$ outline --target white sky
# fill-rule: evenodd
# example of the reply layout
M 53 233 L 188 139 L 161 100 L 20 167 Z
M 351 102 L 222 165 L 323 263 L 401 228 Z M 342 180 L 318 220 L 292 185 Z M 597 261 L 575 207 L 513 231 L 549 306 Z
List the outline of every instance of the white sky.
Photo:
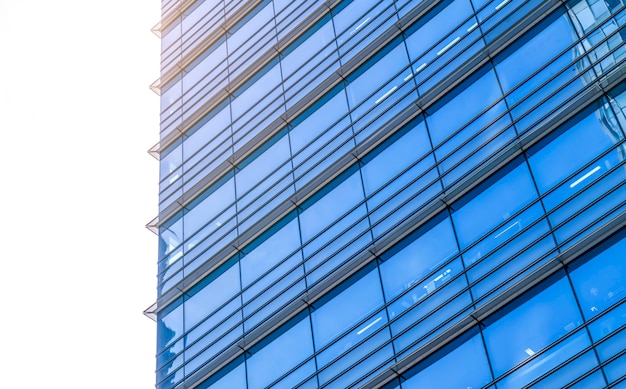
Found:
M 159 40 L 149 29 L 159 21 L 160 4 L 159 0 L 0 0 L 0 233 L 2 244 L 0 252 L 0 343 L 0 388 L 154 388 L 155 323 L 141 314 L 155 300 L 157 237 L 143 226 L 157 214 L 158 162 L 145 152 L 158 140 L 158 98 L 148 87 L 159 75 Z

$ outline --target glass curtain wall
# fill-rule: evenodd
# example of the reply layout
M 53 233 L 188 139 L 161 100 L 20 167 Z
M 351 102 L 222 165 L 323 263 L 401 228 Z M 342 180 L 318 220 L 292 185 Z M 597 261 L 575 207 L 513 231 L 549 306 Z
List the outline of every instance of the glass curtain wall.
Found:
M 626 7 L 620 0 L 574 0 L 563 2 L 500 0 L 290 2 L 281 0 L 177 2 L 163 1 L 161 99 L 160 180 L 158 299 L 154 309 L 158 327 L 156 388 L 373 387 L 407 388 L 428 387 L 607 387 L 625 381 L 626 357 L 620 344 L 625 321 L 622 253 L 625 247 L 626 171 L 624 45 L 622 29 Z

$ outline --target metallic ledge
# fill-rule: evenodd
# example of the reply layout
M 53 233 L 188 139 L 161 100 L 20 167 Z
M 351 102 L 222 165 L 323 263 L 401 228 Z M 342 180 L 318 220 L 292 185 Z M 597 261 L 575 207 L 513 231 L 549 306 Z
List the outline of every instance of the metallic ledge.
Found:
M 198 0 L 180 0 L 178 5 L 174 6 L 171 11 L 162 16 L 161 20 L 150 30 L 154 33 L 159 37 L 161 37 L 161 33 Z

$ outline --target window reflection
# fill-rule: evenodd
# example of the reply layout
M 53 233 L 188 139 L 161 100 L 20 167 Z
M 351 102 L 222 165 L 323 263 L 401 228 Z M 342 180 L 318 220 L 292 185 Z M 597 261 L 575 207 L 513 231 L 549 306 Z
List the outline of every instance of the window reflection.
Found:
M 325 235 L 329 235 L 329 226 L 336 227 L 336 223 L 340 217 L 364 200 L 363 189 L 359 172 L 356 172 L 314 202 L 300 214 L 302 240 L 305 242 L 315 237 L 315 235 L 321 232 Z M 365 209 L 358 209 L 358 214 L 365 216 Z
M 616 168 L 621 162 L 623 145 L 615 146 L 616 141 L 623 142 L 623 137 L 611 109 L 608 104 L 601 102 L 579 114 L 568 124 L 553 133 L 539 145 L 529 151 L 529 162 L 540 192 L 544 193 L 543 202 L 549 214 L 549 219 L 556 231 L 556 238 L 561 242 L 581 238 L 574 235 L 583 229 L 594 224 L 599 218 L 609 216 L 613 206 L 618 212 L 624 189 L 619 187 L 626 177 L 626 170 Z M 604 200 L 596 204 L 589 200 L 599 198 Z
M 448 265 L 440 267 L 458 252 L 454 235 L 452 229 L 452 225 L 449 218 L 445 218 L 392 256 L 380 265 L 382 282 L 386 298 L 390 300 L 407 290 L 412 288 L 417 284 L 423 284 L 421 288 L 415 288 L 401 300 L 400 305 L 406 309 L 447 281 L 452 275 L 452 270 Z M 392 310 L 391 314 L 392 318 L 399 313 Z M 430 274 L 432 275 L 427 279 L 423 278 Z
M 525 362 L 516 372 L 502 381 L 500 387 L 518 388 L 531 381 L 590 344 L 585 331 L 570 336 L 558 347 L 550 349 L 546 352 L 541 352 L 553 342 L 565 336 L 582 324 L 581 319 L 574 296 L 566 278 L 562 278 L 534 296 L 525 295 L 523 302 L 508 313 L 488 325 L 483 332 L 487 349 L 495 376 L 499 376 L 520 364 Z
M 335 27 L 338 50 L 343 64 L 365 47 L 370 42 L 376 38 L 380 32 L 385 30 L 390 27 L 398 20 L 393 2 L 382 2 L 374 0 L 360 0 L 349 4 L 338 14 L 333 16 L 333 22 Z
M 234 367 L 228 366 L 220 371 L 218 374 L 212 377 L 198 386 L 198 389 L 218 389 L 222 388 L 243 389 L 247 388 L 245 365 L 241 359 L 244 358 L 239 358 L 230 364 L 239 364 Z
M 402 389 L 435 388 L 447 389 L 468 388 L 480 388 L 491 382 L 491 375 L 483 343 L 480 335 L 475 335 L 467 340 L 468 336 L 463 337 L 464 342 L 452 349 L 446 348 L 421 364 L 407 373 L 402 375 L 409 378 L 401 384 Z
M 264 345 L 257 350 L 251 350 L 252 356 L 247 359 L 247 372 L 248 384 L 250 388 L 264 388 L 304 360 L 309 356 L 313 354 L 313 348 L 310 323 L 308 316 L 301 320 L 268 344 Z M 303 371 L 298 371 L 301 379 L 315 372 L 313 364 L 307 364 L 308 369 Z
M 626 264 L 623 259 L 626 251 L 626 237 L 621 240 L 572 272 L 571 276 L 575 291 L 580 302 L 584 317 L 589 320 L 609 309 L 626 297 Z M 618 311 L 613 314 L 603 315 L 594 326 L 599 333 L 593 330 L 592 334 L 596 340 L 611 333 L 625 322 L 626 316 L 619 318 L 624 315 Z
M 157 319 L 157 382 L 162 380 L 177 369 L 179 373 L 169 377 L 158 385 L 159 388 L 169 387 L 182 378 L 182 369 L 178 370 L 182 364 L 183 360 L 183 341 L 176 341 L 183 333 L 183 308 L 182 304 L 174 304 L 166 310 L 159 313 Z
M 610 69 L 625 58 L 626 51 L 624 47 L 619 47 L 624 41 L 625 31 L 616 32 L 620 27 L 617 20 L 611 17 L 613 13 L 623 7 L 623 2 L 619 0 L 602 1 L 594 0 L 570 0 L 567 5 L 569 14 L 574 22 L 574 25 L 578 34 L 582 38 L 582 44 L 588 53 L 590 58 L 595 63 L 599 63 L 595 66 L 596 74 L 599 75 Z
M 510 124 L 510 117 L 506 112 L 506 104 L 501 100 L 502 93 L 492 67 L 488 66 L 480 70 L 432 108 L 433 112 L 426 119 L 431 137 L 436 148 L 434 153 L 439 161 L 439 167 L 443 174 L 444 184 L 450 185 L 464 176 L 487 158 L 505 145 L 507 141 L 513 139 L 515 133 Z
M 547 192 L 572 174 L 583 167 L 623 138 L 618 127 L 608 127 L 609 122 L 603 118 L 612 113 L 602 106 L 594 111 L 587 110 L 573 120 L 571 124 L 565 126 L 551 135 L 549 143 L 544 142 L 530 151 L 529 163 L 541 194 Z M 600 160 L 581 171 L 558 190 L 544 200 L 548 208 L 551 209 L 568 197 L 583 188 L 613 165 L 619 163 L 618 153 L 610 153 Z
M 568 49 L 577 37 L 568 16 L 557 12 L 548 17 L 516 43 L 495 58 L 496 70 L 510 107 L 513 118 L 517 120 L 516 127 L 520 133 L 530 130 L 539 121 L 566 102 L 586 85 L 585 80 L 586 75 L 582 73 L 588 61 L 582 67 L 578 61 L 580 50 Z
M 471 199 L 464 205 L 462 200 L 458 205 L 454 206 L 455 210 L 452 216 L 461 248 L 468 247 L 498 225 L 502 225 L 502 229 L 494 233 L 494 240 L 505 238 L 508 234 L 530 223 L 524 219 L 509 219 L 538 196 L 527 165 L 518 160 L 499 172 L 500 177 L 494 177 L 488 182 L 489 186 L 480 192 L 481 187 L 476 191 L 480 193 L 474 196 L 466 196 Z
M 311 317 L 313 325 L 313 333 L 316 349 L 323 347 L 376 309 L 382 307 L 384 302 L 378 271 L 374 269 L 346 289 L 312 312 Z M 386 317 L 377 321 L 377 316 L 354 332 L 357 337 L 364 336 L 376 325 L 380 325 L 381 320 L 386 321 Z M 343 339 L 340 352 L 349 347 L 353 344 L 354 339 L 349 337 Z

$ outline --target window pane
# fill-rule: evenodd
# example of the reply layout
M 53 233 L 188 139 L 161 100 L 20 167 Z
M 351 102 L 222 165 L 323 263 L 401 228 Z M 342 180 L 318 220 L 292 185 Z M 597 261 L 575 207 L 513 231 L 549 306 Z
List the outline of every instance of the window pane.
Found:
M 365 191 L 368 196 L 379 189 L 394 177 L 430 151 L 430 143 L 423 120 L 421 121 L 404 135 L 392 143 L 370 160 L 361 168 L 363 176 Z
M 523 303 L 512 311 L 488 326 L 484 331 L 485 340 L 492 367 L 496 377 L 517 365 L 529 359 L 550 344 L 562 337 L 582 323 L 582 319 L 578 310 L 577 305 L 566 278 L 563 278 Z M 551 355 L 544 355 L 537 357 L 522 367 L 518 374 L 513 375 L 515 379 L 506 380 L 509 387 L 520 387 L 549 369 L 547 365 L 554 366 L 571 355 L 572 349 L 559 354 L 558 350 Z M 578 336 L 574 335 L 567 340 L 583 346 L 589 345 L 589 340 L 585 339 L 586 335 L 578 342 Z M 552 359 L 551 363 L 547 364 L 548 359 Z
M 307 357 L 313 354 L 313 345 L 309 318 L 306 317 L 290 329 L 256 352 L 247 360 L 248 384 L 250 388 L 263 388 L 274 381 L 301 362 Z M 308 365 L 310 370 L 301 372 L 302 378 L 314 372 L 314 366 Z
M 290 159 L 290 153 L 288 139 L 284 137 L 269 147 L 264 147 L 258 151 L 258 156 L 236 173 L 236 179 L 237 197 L 240 199 L 245 196 L 251 191 L 256 197 L 259 193 L 254 187 L 260 183 L 266 190 L 270 183 L 263 183 L 271 173 L 279 167 L 283 166 L 278 172 L 280 177 L 285 174 L 286 166 L 283 165 Z M 246 204 L 252 200 L 248 199 Z
M 460 259 L 456 259 L 436 272 L 420 283 L 416 284 L 397 300 L 389 306 L 390 317 L 397 320 L 391 324 L 392 335 L 399 337 L 394 341 L 396 353 L 402 351 L 407 353 L 417 348 L 457 322 L 468 310 L 471 305 L 471 300 L 469 292 L 463 292 L 468 285 L 464 276 L 452 279 L 462 273 L 463 267 Z
M 242 285 L 246 287 L 254 282 L 261 275 L 284 259 L 300 246 L 299 232 L 297 220 L 293 220 L 283 227 L 257 246 L 250 249 L 243 249 L 247 252 L 241 260 L 241 271 Z
M 474 265 L 467 273 L 469 281 L 473 283 L 483 276 L 482 280 L 473 286 L 472 292 L 475 299 L 489 294 L 493 295 L 535 269 L 540 265 L 556 255 L 554 238 L 549 234 L 549 225 L 547 221 L 543 220 L 528 228 L 538 218 L 543 216 L 543 210 L 540 204 L 535 204 L 517 217 L 498 229 L 492 234 L 463 254 L 466 266 Z M 531 266 L 530 264 L 536 261 L 544 255 L 548 256 Z M 493 251 L 500 245 L 507 242 L 503 247 Z M 492 272 L 497 266 L 500 266 L 496 271 Z M 529 266 L 524 272 L 522 269 Z M 521 233 L 522 229 L 528 230 Z
M 566 15 L 559 17 L 553 17 L 540 25 L 524 37 L 525 39 L 498 57 L 495 62 L 500 82 L 505 92 L 509 91 L 542 66 L 551 61 L 555 55 L 565 49 L 575 37 L 575 33 Z M 544 72 L 542 79 L 550 76 L 549 72 Z M 539 84 L 541 80 L 534 77 L 534 83 Z
M 246 364 L 242 363 L 236 367 L 232 370 L 226 374 L 220 377 L 212 378 L 204 382 L 198 386 L 198 389 L 217 389 L 221 388 L 244 389 L 247 387 L 246 382 L 245 365 Z
M 590 162 L 621 139 L 619 129 L 607 127 L 608 120 L 602 120 L 606 109 L 601 108 L 577 119 L 580 120 L 547 144 L 543 144 L 531 151 L 529 161 L 535 179 L 540 192 L 544 193 L 559 183 L 574 172 Z M 568 186 L 558 190 L 546 198 L 546 206 L 550 209 L 586 185 L 585 180 L 590 181 L 603 173 L 606 169 L 619 161 L 616 150 L 606 157 L 608 166 L 603 163 L 599 163 L 599 168 L 591 167 L 568 182 Z
M 500 98 L 502 94 L 493 70 L 489 67 L 477 73 L 479 77 L 475 76 L 451 92 L 444 102 L 436 105 L 426 120 L 428 124 L 430 134 L 434 145 L 438 146 L 451 135 Z M 455 147 L 471 135 L 468 129 L 447 142 L 452 142 Z M 485 115 L 492 119 L 502 112 L 503 107 L 497 106 L 490 109 Z M 474 133 L 478 129 L 473 129 Z
M 336 296 L 314 311 L 311 315 L 313 326 L 313 332 L 315 343 L 317 349 L 327 344 L 366 316 L 382 306 L 384 302 L 377 268 L 376 268 Z
M 229 300 L 240 292 L 240 283 L 239 266 L 236 265 L 231 267 L 213 280 L 185 301 L 185 327 L 187 330 L 200 321 L 211 315 L 224 303 Z M 241 306 L 238 297 L 235 301 L 236 305 L 229 310 Z
M 570 273 L 572 282 L 583 312 L 584 317 L 588 320 L 606 311 L 626 296 L 626 264 L 624 260 L 624 254 L 626 250 L 626 238 L 622 239 Z M 625 322 L 619 319 L 621 315 L 616 312 L 606 314 L 593 324 L 591 328 L 592 336 L 596 341 L 617 329 Z
M 295 186 L 299 189 L 314 177 L 353 148 L 355 142 L 351 139 L 353 134 L 348 114 L 348 106 L 345 93 L 342 89 L 338 94 L 326 101 L 309 116 L 298 122 L 290 132 L 290 138 L 296 177 L 298 181 Z
M 434 45 L 446 35 L 453 30 L 472 14 L 472 7 L 468 0 L 457 0 L 450 2 L 445 2 L 446 6 L 440 6 L 424 17 L 425 22 L 420 21 L 410 28 L 408 32 L 409 36 L 406 40 L 407 47 L 412 61 L 416 61 L 421 57 Z M 441 49 L 441 47 L 437 47 L 430 53 Z M 428 61 L 432 60 L 431 56 L 424 58 Z M 447 43 L 440 43 L 440 46 L 445 46 Z
M 512 215 L 537 197 L 536 191 L 528 169 L 526 163 L 522 163 L 499 179 L 454 212 L 452 216 L 461 248 L 467 247 L 494 227 L 507 220 Z
M 185 238 L 189 237 L 201 228 L 205 229 L 204 236 L 221 226 L 226 220 L 228 216 L 234 215 L 234 208 L 228 215 L 221 215 L 221 220 L 212 220 L 229 205 L 233 203 L 235 199 L 235 193 L 234 180 L 230 179 L 207 196 L 190 210 L 184 217 L 184 226 Z M 206 222 L 211 222 L 209 225 L 205 226 Z
M 360 116 L 365 109 L 369 109 L 374 103 L 373 99 L 380 102 L 382 97 L 389 89 L 378 90 L 383 86 L 393 77 L 403 69 L 408 66 L 408 61 L 405 46 L 400 44 L 380 59 L 356 79 L 352 81 L 347 85 L 346 90 L 350 106 L 353 110 L 362 102 L 370 97 L 371 101 L 363 107 L 361 107 L 352 112 L 353 120 Z M 375 96 L 369 96 L 376 91 Z
M 168 312 L 169 311 L 160 312 L 157 321 L 157 349 L 158 351 L 162 350 L 175 339 L 179 337 L 183 334 L 183 307 L 182 304 L 177 307 Z
M 386 299 L 389 300 L 405 291 L 415 284 L 422 281 L 425 276 L 436 269 L 458 252 L 450 218 L 446 218 L 428 230 L 411 243 L 396 253 L 380 265 L 381 276 Z M 413 293 L 428 293 L 429 288 L 434 289 L 437 283 L 443 283 L 445 277 L 450 278 L 448 273 L 436 281 L 434 276 L 432 283 L 427 283 L 421 291 L 417 290 Z
M 341 216 L 364 199 L 363 190 L 359 173 L 357 172 L 341 183 L 314 203 L 300 214 L 302 236 L 302 240 L 306 242 L 319 232 L 327 228 L 331 225 Z
M 435 387 L 443 389 L 470 388 L 480 388 L 491 382 L 491 375 L 484 347 L 480 335 L 475 335 L 470 339 L 433 362 L 427 361 L 426 367 L 418 366 L 417 368 L 418 372 L 402 384 L 402 389 L 418 389 Z M 410 372 L 403 375 L 408 376 L 413 373 Z

